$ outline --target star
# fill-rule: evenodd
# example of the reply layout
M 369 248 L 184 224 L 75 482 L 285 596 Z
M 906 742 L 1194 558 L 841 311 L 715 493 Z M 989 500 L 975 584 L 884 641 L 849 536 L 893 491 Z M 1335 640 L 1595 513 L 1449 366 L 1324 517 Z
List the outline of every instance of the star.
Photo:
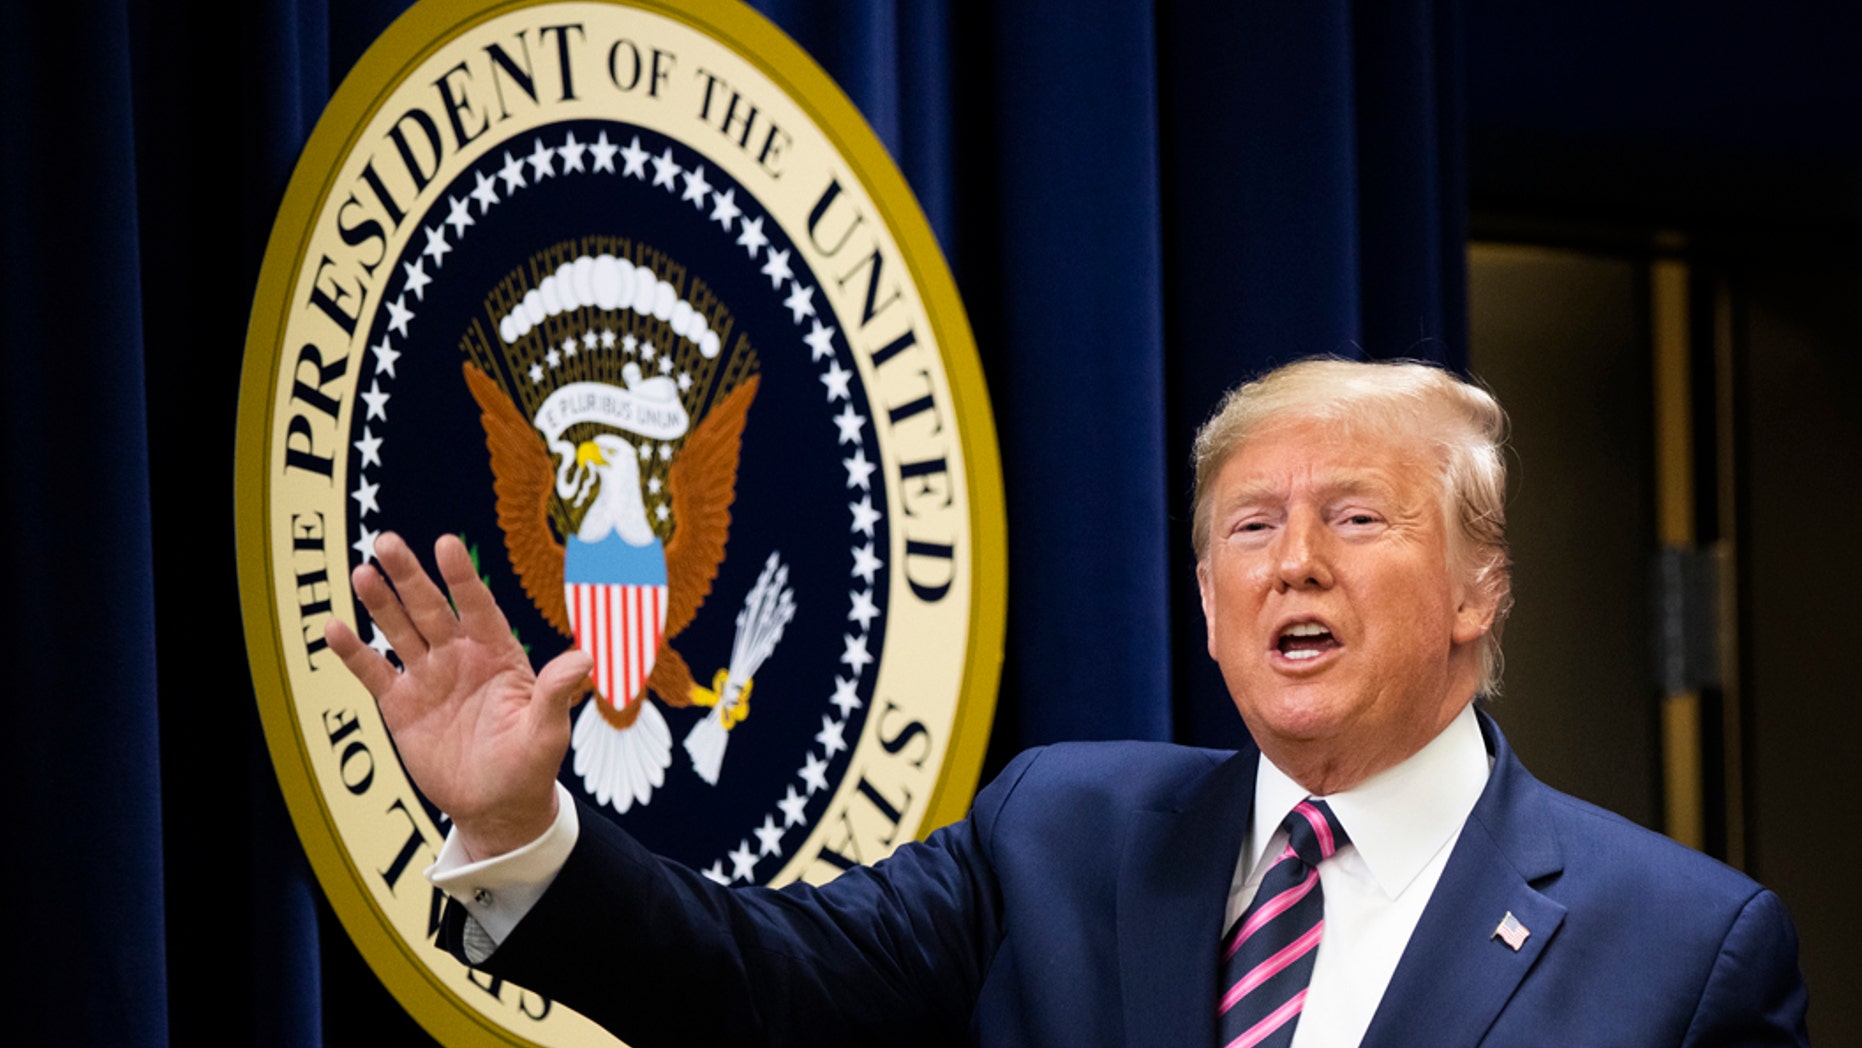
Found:
M 870 490 L 870 477 L 878 465 L 866 459 L 863 448 L 856 448 L 854 456 L 842 460 L 848 472 L 847 488 L 857 487 Z
M 654 476 L 649 478 L 647 486 L 650 494 L 659 494 L 663 487 L 663 483 L 659 477 Z
M 573 132 L 569 130 L 566 134 L 565 144 L 556 150 L 563 162 L 563 172 L 584 170 L 582 157 L 588 146 L 575 140 Z
M 375 557 L 374 545 L 381 532 L 362 525 L 361 534 L 352 546 L 364 563 Z
M 641 461 L 650 461 L 652 456 L 652 445 L 643 443 L 637 446 L 637 453 Z
M 615 153 L 619 148 L 608 141 L 604 130 L 598 135 L 598 139 L 589 149 L 592 156 L 592 169 L 596 172 L 605 170 L 611 173 L 615 171 L 613 159 Z
M 375 378 L 372 382 L 370 391 L 359 394 L 367 405 L 366 419 L 372 419 L 379 418 L 386 421 L 385 406 L 391 395 L 379 390 L 379 380 Z
M 822 730 L 814 736 L 815 740 L 823 746 L 827 756 L 831 761 L 834 754 L 848 748 L 843 736 L 845 724 L 841 721 L 835 721 L 825 714 L 822 718 Z
M 422 254 L 432 256 L 437 266 L 443 265 L 443 256 L 451 250 L 444 235 L 444 225 L 437 227 L 428 227 L 424 230 L 427 237 L 427 244 L 422 250 Z
M 404 290 L 415 294 L 418 300 L 424 301 L 424 287 L 431 283 L 432 279 L 424 273 L 424 258 L 418 258 L 412 263 L 403 263 L 405 282 Z
M 613 348 L 616 342 L 616 336 L 611 328 L 604 328 L 600 334 L 600 344 L 602 349 L 609 349 Z
M 635 177 L 645 179 L 645 164 L 650 155 L 640 147 L 638 136 L 635 135 L 628 146 L 620 150 L 624 162 L 623 171 L 623 177 Z
M 880 568 L 883 562 L 874 554 L 874 544 L 870 542 L 852 550 L 855 564 L 849 576 L 859 576 L 871 587 L 875 574 Z
M 662 504 L 656 507 L 655 512 L 656 518 L 662 522 L 669 518 L 669 509 L 666 505 Z
M 742 840 L 737 848 L 729 853 L 728 857 L 732 863 L 733 871 L 732 875 L 734 880 L 752 880 L 757 856 L 750 850 L 747 840 Z
M 522 172 L 522 161 L 517 160 L 507 149 L 505 155 L 506 163 L 499 169 L 499 176 L 505 181 L 505 192 L 509 194 L 516 189 L 527 185 Z
M 681 393 L 689 391 L 694 382 L 689 373 L 681 371 L 677 378 L 677 385 Z
M 846 649 L 841 657 L 840 661 L 851 666 L 856 674 L 873 661 L 873 657 L 868 651 L 866 634 L 857 637 L 853 635 L 843 635 Z
M 667 355 L 660 358 L 658 369 L 662 374 L 670 374 L 674 368 L 674 364 L 671 356 Z
M 865 417 L 855 412 L 850 401 L 833 420 L 839 430 L 837 444 L 858 443 L 861 439 L 861 428 L 865 421 Z M 843 379 L 841 390 L 845 395 L 845 383 Z M 822 376 L 825 383 L 828 376 Z
M 671 149 L 668 147 L 662 156 L 652 158 L 655 170 L 652 182 L 654 186 L 663 186 L 669 190 L 677 191 L 674 180 L 681 170 L 674 161 Z
M 815 314 L 816 310 L 812 300 L 814 287 L 803 288 L 798 282 L 791 282 L 791 291 L 782 304 L 791 310 L 794 323 L 800 323 L 803 317 Z
M 371 348 L 376 357 L 375 374 L 386 372 L 391 378 L 397 377 L 395 371 L 395 363 L 402 354 L 398 351 L 393 349 L 386 332 L 380 342 Z
M 847 400 L 847 411 L 853 411 L 853 400 L 847 396 L 847 380 L 853 377 L 853 372 L 840 366 L 840 361 L 827 361 L 827 372 L 821 376 L 821 385 L 827 385 L 827 401 L 830 405 L 837 400 Z M 840 427 L 840 443 L 847 443 L 847 424 L 844 419 L 834 419 L 834 424 Z M 864 423 L 865 419 L 856 414 L 853 426 L 853 439 L 860 440 L 860 423 Z
M 488 213 L 492 205 L 498 203 L 500 199 L 497 195 L 493 179 L 481 172 L 474 171 L 476 185 L 469 195 L 480 203 L 480 215 Z
M 790 252 L 786 249 L 779 250 L 772 248 L 769 252 L 765 264 L 760 271 L 771 278 L 773 289 L 779 288 L 783 281 L 788 279 L 793 275 L 788 263 Z
M 539 180 L 543 177 L 554 177 L 556 173 L 553 166 L 555 155 L 555 150 L 545 146 L 539 136 L 534 141 L 535 147 L 531 155 L 526 158 L 532 169 L 531 178 Z
M 454 227 L 454 238 L 462 237 L 466 227 L 476 224 L 470 213 L 470 202 L 469 198 L 448 197 L 449 213 L 445 221 Z
M 544 375 L 543 370 L 540 364 L 533 363 L 528 370 L 528 374 L 533 383 L 541 383 Z
M 763 232 L 763 217 L 746 218 L 741 224 L 737 244 L 746 248 L 748 256 L 754 259 L 758 250 L 769 243 L 767 236 Z
M 834 698 L 830 698 L 829 702 L 840 707 L 840 716 L 844 720 L 853 715 L 853 711 L 865 705 L 855 693 L 860 685 L 860 673 L 850 678 L 843 678 L 837 675 L 834 679 Z M 827 724 L 827 717 L 821 717 L 822 724 Z
M 683 175 L 686 183 L 686 188 L 681 199 L 688 202 L 693 202 L 699 210 L 703 210 L 705 196 L 710 192 L 711 187 L 705 178 L 703 165 L 699 165 Z
M 847 618 L 851 621 L 859 621 L 863 630 L 870 630 L 870 621 L 880 613 L 872 597 L 872 589 L 862 592 L 850 593 L 852 605 Z
M 702 872 L 705 877 L 722 886 L 729 886 L 730 878 L 723 872 L 722 861 L 717 861 Z
M 818 759 L 811 750 L 807 755 L 803 768 L 799 770 L 798 774 L 804 781 L 810 796 L 816 791 L 828 788 L 825 774 L 827 766 L 826 762 Z
M 629 331 L 622 340 L 622 345 L 624 352 L 630 355 L 634 354 L 639 344 L 638 339 Z
M 785 828 L 806 822 L 805 809 L 807 801 L 807 797 L 797 794 L 792 784 L 787 787 L 785 799 L 777 802 L 778 808 L 783 812 Z
M 363 438 L 354 442 L 353 446 L 361 455 L 363 468 L 373 465 L 378 467 L 383 464 L 378 451 L 383 443 L 382 438 L 373 436 L 371 429 L 365 425 Z
M 585 348 L 592 350 L 596 348 L 599 338 L 596 332 L 591 329 L 585 333 L 582 339 L 582 343 Z
M 641 348 L 640 355 L 643 360 L 650 362 L 656 358 L 657 354 L 657 348 L 650 342 L 640 343 Z
M 407 326 L 415 314 L 404 306 L 405 294 L 393 300 L 386 303 L 390 316 L 388 326 L 389 330 L 396 331 L 404 337 L 408 335 Z
M 661 443 L 658 447 L 659 455 L 662 461 L 670 461 L 673 454 L 673 450 L 669 444 Z
M 561 356 L 557 349 L 553 347 L 545 354 L 545 360 L 551 369 L 555 369 L 559 367 L 561 362 Z
M 837 329 L 831 326 L 825 326 L 817 319 L 812 322 L 812 329 L 808 335 L 804 336 L 804 340 L 811 348 L 811 361 L 817 361 L 834 355 L 832 339 Z
M 874 535 L 874 525 L 883 515 L 873 507 L 870 495 L 866 495 L 857 503 L 850 503 L 849 508 L 853 516 L 850 532 L 862 532 L 870 537 Z
M 566 337 L 560 348 L 565 357 L 571 357 L 575 356 L 578 350 L 577 344 L 572 337 Z
M 776 826 L 772 816 L 766 815 L 761 826 L 753 831 L 759 842 L 761 855 L 782 855 L 781 842 L 785 830 Z
M 375 623 L 371 622 L 371 637 L 369 645 L 385 657 L 393 651 L 392 646 L 386 637 Z
M 362 516 L 372 512 L 379 512 L 377 497 L 381 485 L 374 483 L 369 483 L 365 482 L 358 485 L 351 497 L 359 503 L 358 515 Z
M 742 214 L 742 210 L 734 203 L 734 189 L 728 189 L 722 193 L 714 194 L 713 209 L 710 219 L 718 222 L 728 231 L 733 221 Z

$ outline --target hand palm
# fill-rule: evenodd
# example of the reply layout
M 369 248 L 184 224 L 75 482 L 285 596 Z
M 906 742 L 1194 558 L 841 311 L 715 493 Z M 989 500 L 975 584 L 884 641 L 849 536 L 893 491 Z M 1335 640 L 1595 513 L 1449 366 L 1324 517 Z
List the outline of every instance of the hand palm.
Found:
M 379 572 L 364 565 L 355 572 L 355 590 L 404 665 L 400 672 L 340 622 L 325 632 L 332 647 L 374 696 L 410 775 L 428 798 L 454 820 L 471 853 L 482 856 L 520 846 L 546 829 L 555 811 L 554 778 L 569 744 L 568 709 L 588 671 L 588 658 L 578 651 L 566 652 L 536 673 L 458 540 L 448 535 L 436 544 L 436 556 L 458 614 L 398 537 L 385 533 L 377 542 L 375 555 L 395 587 L 391 591 Z

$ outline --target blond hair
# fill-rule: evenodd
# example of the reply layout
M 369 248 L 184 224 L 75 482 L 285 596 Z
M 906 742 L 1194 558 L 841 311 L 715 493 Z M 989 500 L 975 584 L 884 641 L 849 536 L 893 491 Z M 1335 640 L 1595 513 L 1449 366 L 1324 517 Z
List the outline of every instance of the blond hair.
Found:
M 1206 558 L 1211 524 L 1209 500 L 1214 478 L 1227 461 L 1269 423 L 1306 420 L 1338 425 L 1353 433 L 1412 438 L 1436 451 L 1451 561 L 1461 571 L 1468 586 L 1496 597 L 1495 619 L 1480 645 L 1481 691 L 1491 695 L 1499 692 L 1502 624 L 1511 605 L 1510 562 L 1505 533 L 1505 413 L 1491 393 L 1434 365 L 1409 361 L 1361 362 L 1319 357 L 1285 365 L 1230 391 L 1196 436 L 1193 452 L 1195 486 L 1191 538 L 1198 563 Z

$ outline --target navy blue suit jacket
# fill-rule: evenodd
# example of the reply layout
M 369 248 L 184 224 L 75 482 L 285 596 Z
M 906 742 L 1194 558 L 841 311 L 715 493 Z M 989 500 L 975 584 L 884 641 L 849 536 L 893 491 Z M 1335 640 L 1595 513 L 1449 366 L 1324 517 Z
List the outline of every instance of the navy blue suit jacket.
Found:
M 823 888 L 724 890 L 686 869 L 657 859 L 601 817 L 585 815 L 575 852 L 545 896 L 483 967 L 586 1013 L 639 1048 L 668 1044 L 1214 1045 L 1218 941 L 1229 884 L 1249 818 L 1259 752 L 1220 753 L 1154 743 L 1065 744 L 1025 753 L 979 795 L 970 816 L 870 869 L 855 869 Z M 1375 1015 L 1364 1045 L 1574 1046 L 1761 1045 L 1805 1043 L 1805 995 L 1793 927 L 1778 898 L 1738 872 L 1540 783 L 1520 765 L 1491 721 L 1481 717 L 1494 768 Z M 1517 952 L 1492 935 L 1509 910 L 1531 933 Z M 460 915 L 454 907 L 445 937 L 457 943 Z

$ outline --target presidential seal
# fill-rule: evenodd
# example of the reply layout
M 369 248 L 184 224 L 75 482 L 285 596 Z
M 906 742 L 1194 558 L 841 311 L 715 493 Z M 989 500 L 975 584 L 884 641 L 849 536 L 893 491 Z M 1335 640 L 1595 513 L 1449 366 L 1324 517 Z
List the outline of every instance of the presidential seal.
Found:
M 388 30 L 346 79 L 303 152 L 270 241 L 249 328 L 238 447 L 239 560 L 248 645 L 269 748 L 299 833 L 333 907 L 375 971 L 421 1023 L 447 1044 L 615 1044 L 566 1007 L 464 968 L 433 945 L 441 899 L 419 873 L 438 853 L 448 822 L 410 783 L 367 693 L 322 643 L 324 623 L 339 615 L 391 658 L 392 649 L 349 591 L 348 576 L 390 528 L 424 549 L 439 534 L 458 533 L 536 664 L 576 644 L 596 663 L 559 779 L 587 805 L 662 852 L 726 886 L 826 880 L 962 815 L 973 792 L 994 702 L 1005 608 L 1002 501 L 994 436 L 971 336 L 946 267 L 904 182 L 848 101 L 781 32 L 732 2 L 641 3 L 420 3 Z M 588 964 L 651 964 L 624 944 L 588 943 Z

